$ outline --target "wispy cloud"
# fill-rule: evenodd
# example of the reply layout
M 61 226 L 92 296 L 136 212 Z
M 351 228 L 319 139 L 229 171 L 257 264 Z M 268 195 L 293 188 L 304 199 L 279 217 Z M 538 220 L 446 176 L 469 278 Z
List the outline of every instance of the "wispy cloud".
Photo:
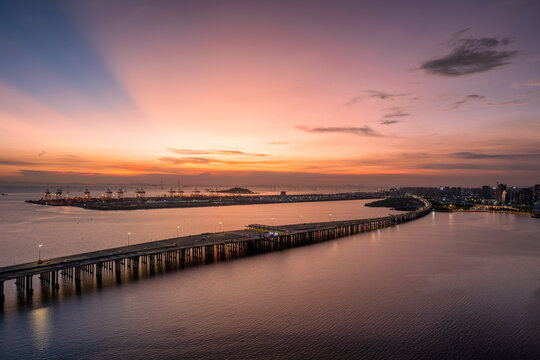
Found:
M 505 102 L 495 103 L 489 103 L 487 104 L 491 106 L 508 105 L 521 105 L 528 104 L 528 102 L 524 100 L 515 99 L 517 100 L 503 101 Z
M 481 159 L 521 159 L 540 158 L 540 154 L 535 153 L 525 154 L 515 154 L 511 153 L 507 154 L 487 154 L 471 152 L 457 152 L 449 154 L 452 157 L 463 159 L 474 159 L 472 160 Z
M 400 107 L 393 107 L 389 109 L 388 108 L 389 112 L 385 113 L 379 123 L 383 125 L 391 125 L 399 122 L 401 121 L 397 119 L 399 119 L 410 116 L 410 113 L 409 113 L 404 109 Z
M 372 98 L 377 98 L 383 100 L 394 100 L 395 98 L 410 95 L 409 93 L 390 93 L 385 91 L 371 90 L 367 90 L 367 97 Z M 351 106 L 356 104 L 362 100 L 363 96 L 355 96 L 345 103 L 344 102 L 344 106 Z
M 534 167 L 527 163 L 493 163 L 495 164 L 487 163 L 489 164 L 476 162 L 474 163 L 435 163 L 423 164 L 417 167 L 420 169 L 439 170 L 482 170 L 505 171 L 535 171 Z
M 220 155 L 237 155 L 256 156 L 267 156 L 267 154 L 255 153 L 248 153 L 240 151 L 232 150 L 211 150 L 212 155 L 213 154 Z
M 517 82 L 515 82 L 511 84 L 511 87 L 515 89 L 519 89 L 527 87 L 540 87 L 540 79 L 532 79 L 530 80 L 523 81 Z
M 396 97 L 400 97 L 405 96 L 410 94 L 406 93 L 394 93 L 394 94 L 383 91 L 370 90 L 366 91 L 370 94 L 369 96 L 373 98 L 378 98 L 384 100 L 392 100 L 396 98 Z
M 42 150 L 43 151 L 41 151 L 36 155 L 39 157 L 43 156 L 47 153 L 46 152 Z
M 450 104 L 449 106 L 441 110 L 445 111 L 457 109 L 464 105 L 470 104 L 472 102 L 479 102 L 489 106 L 515 105 L 521 105 L 529 103 L 524 100 L 519 99 L 506 101 L 495 103 L 487 100 L 485 96 L 477 94 L 471 94 L 466 96 L 460 100 Z
M 169 148 L 168 150 L 176 154 L 183 155 L 232 155 L 255 156 L 267 156 L 267 154 L 253 153 L 249 153 L 241 151 L 235 150 L 224 150 L 212 149 L 208 150 L 186 149 L 181 149 Z
M 379 124 L 385 125 L 389 125 L 394 124 L 399 122 L 399 120 L 382 119 L 382 120 L 378 121 L 381 123 Z
M 452 46 L 456 44 L 456 42 L 460 40 L 466 32 L 470 30 L 470 28 L 464 28 L 464 29 L 457 31 L 451 34 L 449 40 L 444 43 L 444 44 L 448 46 Z
M 456 109 L 462 106 L 471 102 L 472 101 L 480 101 L 485 100 L 485 96 L 476 94 L 469 94 L 471 95 L 466 95 L 464 98 L 449 105 L 447 108 L 443 109 L 444 110 L 451 110 Z
M 487 38 L 460 38 L 468 29 L 464 29 L 454 34 L 454 38 L 450 40 L 450 44 L 453 48 L 450 53 L 440 58 L 427 61 L 421 64 L 420 68 L 431 74 L 450 77 L 459 76 L 489 71 L 505 65 L 510 64 L 512 59 L 517 55 L 518 51 L 510 51 L 500 50 L 500 47 L 506 46 L 512 42 L 510 38 L 497 38 L 493 37 Z
M 162 157 L 158 160 L 165 162 L 178 165 L 185 164 L 206 164 L 210 162 L 210 159 L 203 158 L 199 157 L 184 157 L 180 158 L 168 157 Z
M 317 133 L 346 133 L 355 135 L 359 136 L 380 137 L 383 135 L 379 133 L 367 126 L 359 127 L 345 127 L 347 126 L 339 127 L 320 127 L 310 128 L 303 126 L 296 126 L 297 129 L 308 132 Z
M 68 175 L 91 176 L 98 176 L 102 174 L 95 172 L 72 171 L 55 171 L 37 170 L 23 169 L 16 172 L 23 176 L 32 176 L 38 179 L 42 179 L 46 175 L 59 175 L 63 176 Z
M 345 103 L 344 106 L 351 106 L 357 103 L 361 100 L 362 97 L 360 96 L 356 96 L 354 97 Z
M 36 165 L 39 163 L 26 161 L 21 160 L 11 159 L 4 159 L 0 158 L 0 165 L 17 166 L 29 166 Z
M 168 150 L 174 153 L 184 155 L 197 155 L 210 154 L 208 151 L 204 150 L 183 149 L 181 149 L 169 148 Z
M 190 157 L 162 157 L 157 160 L 170 164 L 175 165 L 203 164 L 218 165 L 222 165 L 229 166 L 227 165 L 241 166 L 264 165 L 279 165 L 284 163 L 284 161 L 273 160 L 253 161 L 243 161 L 231 160 L 220 158 L 212 158 Z
M 394 107 L 390 109 L 390 112 L 383 115 L 383 119 L 395 118 L 399 118 L 406 117 L 410 116 L 410 113 L 409 113 L 402 108 L 398 107 Z

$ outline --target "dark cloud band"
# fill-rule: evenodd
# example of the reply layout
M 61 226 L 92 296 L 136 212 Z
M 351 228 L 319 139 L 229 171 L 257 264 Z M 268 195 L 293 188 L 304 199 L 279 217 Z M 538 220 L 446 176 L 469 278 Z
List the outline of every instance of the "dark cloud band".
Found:
M 510 64 L 512 59 L 517 55 L 518 51 L 509 51 L 499 50 L 499 48 L 508 44 L 512 41 L 507 38 L 498 39 L 498 38 L 464 38 L 454 41 L 455 46 L 448 55 L 440 58 L 427 61 L 422 64 L 420 68 L 431 74 L 443 76 L 459 76 L 489 71 L 505 65 Z

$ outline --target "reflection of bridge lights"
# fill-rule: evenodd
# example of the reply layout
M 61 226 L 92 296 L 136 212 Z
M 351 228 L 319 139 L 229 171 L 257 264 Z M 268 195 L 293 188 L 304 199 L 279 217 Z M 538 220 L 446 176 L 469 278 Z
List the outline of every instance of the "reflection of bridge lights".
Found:
M 35 343 L 36 348 L 42 351 L 49 345 L 49 341 L 51 329 L 51 325 L 50 312 L 48 307 L 44 307 L 39 309 L 35 310 L 30 313 L 31 330 Z
M 377 231 L 371 231 L 371 238 L 370 240 L 372 244 L 379 242 L 380 242 L 380 229 L 377 229 Z

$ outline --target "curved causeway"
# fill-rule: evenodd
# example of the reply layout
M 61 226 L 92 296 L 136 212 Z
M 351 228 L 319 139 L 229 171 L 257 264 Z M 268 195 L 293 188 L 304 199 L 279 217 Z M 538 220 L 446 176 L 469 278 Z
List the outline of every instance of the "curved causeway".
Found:
M 156 267 L 174 268 L 195 265 L 311 244 L 331 240 L 341 237 L 391 226 L 414 220 L 431 212 L 431 204 L 425 199 L 413 196 L 422 202 L 423 206 L 416 210 L 401 214 L 377 218 L 353 220 L 297 224 L 281 226 L 272 226 L 256 224 L 248 225 L 245 230 L 228 231 L 172 238 L 91 252 L 77 254 L 45 260 L 4 267 L 0 268 L 0 301 L 4 300 L 4 282 L 14 280 L 18 292 L 29 297 L 33 295 L 33 278 L 36 274 L 44 286 L 49 286 L 53 292 L 58 290 L 60 281 L 59 276 L 63 277 L 63 282 L 72 281 L 79 286 L 83 276 L 95 277 L 98 283 L 108 271 L 119 277 L 123 271 L 129 271 L 135 278 L 140 271 L 147 270 L 153 271 Z

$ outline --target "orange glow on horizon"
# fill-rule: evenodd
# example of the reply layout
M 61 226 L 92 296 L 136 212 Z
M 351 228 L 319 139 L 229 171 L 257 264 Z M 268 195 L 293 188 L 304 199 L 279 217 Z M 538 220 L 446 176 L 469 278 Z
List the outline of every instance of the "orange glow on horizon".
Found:
M 164 6 L 135 6 L 128 11 L 123 6 L 108 2 L 88 3 L 82 2 L 65 7 L 66 23 L 51 22 L 51 35 L 63 51 L 37 49 L 24 35 L 5 54 L 11 56 L 14 74 L 0 72 L 0 182 L 37 181 L 48 174 L 121 177 L 149 175 L 213 175 L 277 174 L 286 180 L 289 174 L 307 174 L 303 179 L 309 183 L 311 174 L 332 175 L 405 175 L 418 178 L 449 175 L 459 180 L 461 176 L 475 183 L 482 177 L 497 181 L 511 176 L 532 183 L 540 174 L 537 166 L 540 126 L 535 82 L 511 65 L 464 77 L 433 76 L 418 68 L 455 29 L 444 28 L 427 35 L 422 26 L 414 24 L 398 32 L 359 11 L 353 19 L 332 8 L 322 16 L 314 9 L 249 4 L 235 10 L 219 4 L 209 8 L 172 2 Z M 486 35 L 466 34 L 474 39 Z M 404 44 L 415 44 L 414 50 Z

